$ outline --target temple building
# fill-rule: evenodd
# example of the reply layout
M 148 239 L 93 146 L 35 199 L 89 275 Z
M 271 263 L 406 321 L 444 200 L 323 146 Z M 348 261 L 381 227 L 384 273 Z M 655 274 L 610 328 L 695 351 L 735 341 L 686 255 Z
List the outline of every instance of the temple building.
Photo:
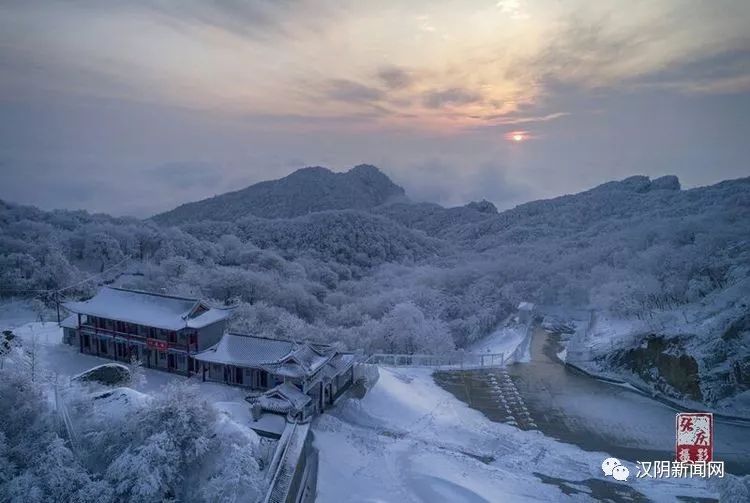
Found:
M 330 406 L 353 382 L 355 354 L 338 351 L 333 345 L 269 338 L 225 331 L 225 326 L 233 308 L 217 308 L 197 299 L 110 287 L 104 287 L 90 300 L 63 303 L 64 307 L 73 314 L 61 322 L 64 342 L 79 348 L 80 352 L 126 362 L 140 360 L 145 367 L 183 374 L 189 377 L 249 388 L 248 401 L 257 415 L 267 412 L 278 416 L 306 420 Z
M 145 367 L 190 375 L 199 371 L 199 365 L 194 359 L 194 355 L 219 342 L 224 332 L 227 319 L 233 308 L 215 308 L 198 299 L 104 286 L 94 297 L 86 301 L 62 303 L 64 307 L 73 314 L 61 322 L 64 342 L 79 348 L 80 352 L 127 362 L 139 359 Z
M 201 363 L 201 372 L 204 379 L 233 385 L 244 386 L 257 392 L 248 396 L 249 403 L 258 403 L 264 411 L 280 414 L 287 414 L 304 418 L 309 417 L 329 406 L 352 384 L 354 357 L 352 353 L 341 352 L 331 345 L 268 338 L 229 332 L 215 345 L 195 355 L 195 360 Z

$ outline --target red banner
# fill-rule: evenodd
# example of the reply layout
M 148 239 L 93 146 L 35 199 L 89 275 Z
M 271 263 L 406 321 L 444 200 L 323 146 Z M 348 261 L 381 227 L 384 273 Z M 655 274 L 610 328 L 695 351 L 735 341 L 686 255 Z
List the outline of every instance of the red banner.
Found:
M 165 341 L 163 341 L 155 339 L 147 339 L 147 347 L 151 349 L 155 349 L 163 351 L 166 351 L 168 348 L 168 343 Z

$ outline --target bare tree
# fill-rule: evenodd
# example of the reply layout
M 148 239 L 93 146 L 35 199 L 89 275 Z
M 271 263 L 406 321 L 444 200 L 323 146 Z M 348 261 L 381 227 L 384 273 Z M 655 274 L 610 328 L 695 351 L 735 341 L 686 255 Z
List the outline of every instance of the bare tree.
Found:
M 28 363 L 32 382 L 34 382 L 38 363 L 37 359 L 38 355 L 38 334 L 32 327 L 31 331 L 31 335 L 27 342 L 24 346 L 25 353 L 28 359 L 27 361 Z

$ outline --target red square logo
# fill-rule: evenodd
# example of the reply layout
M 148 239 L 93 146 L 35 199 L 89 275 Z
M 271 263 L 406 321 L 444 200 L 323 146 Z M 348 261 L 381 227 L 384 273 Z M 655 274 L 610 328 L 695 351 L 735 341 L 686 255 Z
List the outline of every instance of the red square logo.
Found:
M 710 462 L 713 458 L 713 417 L 712 413 L 678 413 L 676 416 L 676 461 L 681 462 Z

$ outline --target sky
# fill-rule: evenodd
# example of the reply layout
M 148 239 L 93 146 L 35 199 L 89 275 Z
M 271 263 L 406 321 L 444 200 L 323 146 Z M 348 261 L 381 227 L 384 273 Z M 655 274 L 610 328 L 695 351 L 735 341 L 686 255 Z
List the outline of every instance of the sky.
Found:
M 0 199 L 52 209 L 65 208 L 146 217 L 178 205 L 287 175 L 300 167 L 321 165 L 340 172 L 360 163 L 374 164 L 405 188 L 411 199 L 452 206 L 484 198 L 505 209 L 527 201 L 581 191 L 607 181 L 634 175 L 677 175 L 686 188 L 750 175 L 750 2 L 743 0 L 598 0 L 418 0 L 402 1 L 208 0 L 36 1 L 8 0 L 0 3 Z

